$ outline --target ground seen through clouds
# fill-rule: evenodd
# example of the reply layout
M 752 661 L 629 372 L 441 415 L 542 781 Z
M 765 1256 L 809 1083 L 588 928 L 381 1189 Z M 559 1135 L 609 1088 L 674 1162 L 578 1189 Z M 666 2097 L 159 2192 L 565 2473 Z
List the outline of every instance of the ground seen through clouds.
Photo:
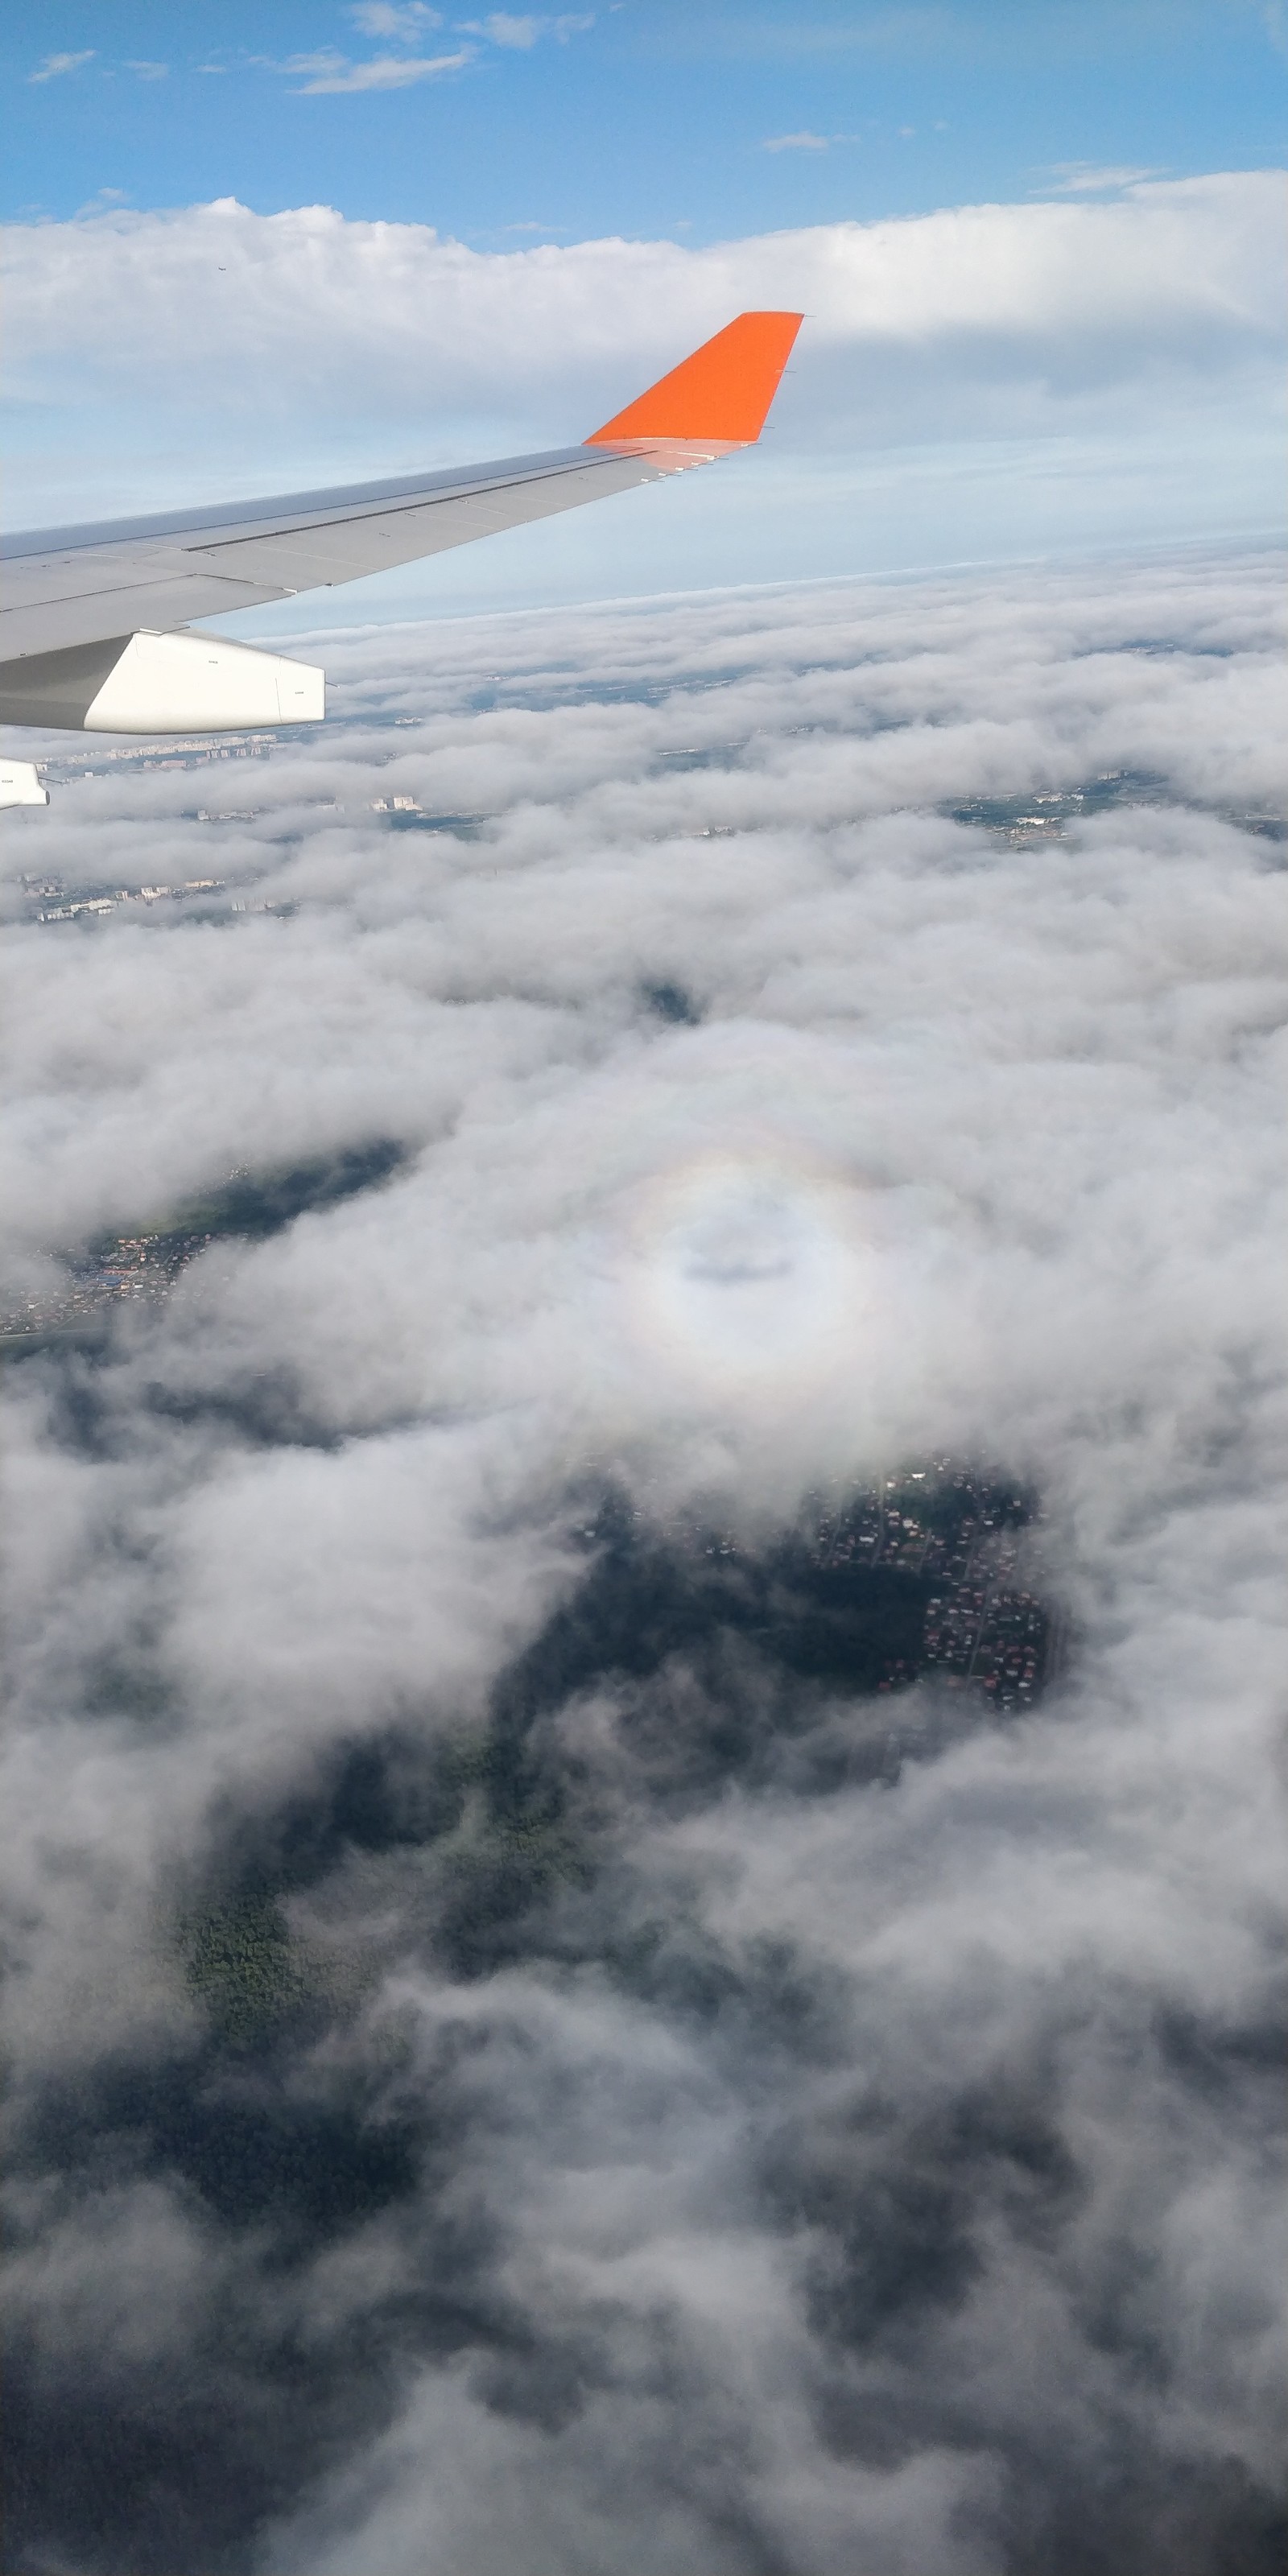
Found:
M 1260 2576 L 1282 2560 L 1281 1781 L 1283 849 L 1275 779 L 1277 562 L 1197 552 L 1124 564 L 735 594 L 335 637 L 326 731 L 205 756 L 42 740 L 54 801 L 6 833 L 11 1104 L 5 1170 L 11 1721 L 4 1792 L 9 1914 L 8 2553 L 16 2576 L 435 2574 L 881 2576 Z

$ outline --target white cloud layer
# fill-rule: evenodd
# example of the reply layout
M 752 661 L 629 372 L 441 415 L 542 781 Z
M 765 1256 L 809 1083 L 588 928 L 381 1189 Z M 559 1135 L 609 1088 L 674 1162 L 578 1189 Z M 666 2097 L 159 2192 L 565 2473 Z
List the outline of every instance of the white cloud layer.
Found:
M 7 862 L 110 885 L 221 874 L 238 900 L 286 909 L 167 927 L 162 913 L 10 932 L 8 1213 L 16 1264 L 256 1170 L 390 1136 L 408 1155 L 391 1180 L 252 1246 L 216 1245 L 104 1355 L 27 1360 L 7 1383 L 13 1715 L 1 1798 L 11 1921 L 8 2420 L 25 2462 L 18 2568 L 225 2567 L 271 2576 L 491 2576 L 491 2570 L 1061 2576 L 1154 2563 L 1188 2576 L 1267 2576 L 1280 2564 L 1284 2324 L 1276 1972 L 1282 1952 L 1283 1062 L 1288 973 L 1282 844 L 1260 827 L 1277 784 L 1280 563 L 1253 555 L 881 588 L 837 586 L 332 639 L 329 728 L 235 775 L 253 820 L 198 824 L 209 773 L 67 783 Z M 759 1546 L 827 1479 L 943 1449 L 1001 1459 L 1045 1494 L 1047 1574 L 1073 1638 L 1061 1688 L 1028 1718 L 972 1725 L 880 1783 L 862 1769 L 870 1703 L 704 1649 L 524 1699 L 509 1666 L 586 1595 L 574 1524 L 605 1477 L 658 1536 L 707 1508 Z M 220 2035 L 198 1967 L 233 1925 L 274 1968 L 277 2019 Z M 1102 809 L 1019 848 L 945 810 L 975 797 L 1035 799 L 1101 780 Z M 370 808 L 399 792 L 475 835 L 391 830 Z
M 8 244 L 14 463 L 10 509 L 29 524 L 193 498 L 196 485 L 231 493 L 561 443 L 581 435 L 743 306 L 787 305 L 809 316 L 757 467 L 767 506 L 722 522 L 723 505 L 707 487 L 667 543 L 654 516 L 638 535 L 628 512 L 595 531 L 608 589 L 919 563 L 1068 544 L 1275 524 L 1279 508 L 1282 311 L 1280 181 L 1270 173 L 1135 185 L 1113 202 L 967 207 L 900 222 L 827 226 L 687 250 L 672 243 L 610 240 L 486 253 L 414 226 L 351 222 L 323 207 L 261 217 L 230 201 L 169 214 L 104 213 L 74 224 L 11 228 Z M 535 559 L 516 538 L 492 562 L 555 564 L 547 536 Z M 442 68 L 434 61 L 391 55 L 391 79 Z M 936 507 L 936 459 L 951 461 L 952 498 Z M 316 80 L 357 78 L 318 60 Z

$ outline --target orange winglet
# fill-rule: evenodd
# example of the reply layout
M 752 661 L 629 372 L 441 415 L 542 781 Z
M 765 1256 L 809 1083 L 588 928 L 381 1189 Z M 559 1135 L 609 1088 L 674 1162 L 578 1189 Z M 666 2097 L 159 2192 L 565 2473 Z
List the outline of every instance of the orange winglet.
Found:
M 614 443 L 651 438 L 741 444 L 757 441 L 803 317 L 791 312 L 744 312 L 586 440 L 585 444 Z

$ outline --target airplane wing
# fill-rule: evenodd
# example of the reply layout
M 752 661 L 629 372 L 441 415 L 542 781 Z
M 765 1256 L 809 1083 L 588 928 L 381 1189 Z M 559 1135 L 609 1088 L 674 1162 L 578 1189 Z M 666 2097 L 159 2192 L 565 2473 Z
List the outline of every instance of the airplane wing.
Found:
M 580 445 L 533 456 L 355 486 L 10 537 L 0 544 L 0 721 L 110 731 L 218 730 L 250 724 L 310 721 L 322 717 L 322 675 L 309 667 L 210 635 L 188 635 L 189 622 L 347 582 L 709 461 L 758 439 L 801 320 L 799 314 L 744 313 Z

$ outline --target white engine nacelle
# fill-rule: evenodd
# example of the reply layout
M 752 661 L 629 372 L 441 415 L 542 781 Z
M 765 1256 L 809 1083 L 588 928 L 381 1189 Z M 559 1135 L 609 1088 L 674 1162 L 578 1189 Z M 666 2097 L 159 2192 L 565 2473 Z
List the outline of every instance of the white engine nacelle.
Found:
M 0 758 L 0 809 L 22 806 L 47 806 L 50 800 L 33 764 Z
M 247 727 L 323 721 L 325 676 L 322 670 L 228 640 L 185 631 L 173 633 L 138 632 L 129 639 L 80 719 L 83 730 L 122 733 L 234 730 Z

